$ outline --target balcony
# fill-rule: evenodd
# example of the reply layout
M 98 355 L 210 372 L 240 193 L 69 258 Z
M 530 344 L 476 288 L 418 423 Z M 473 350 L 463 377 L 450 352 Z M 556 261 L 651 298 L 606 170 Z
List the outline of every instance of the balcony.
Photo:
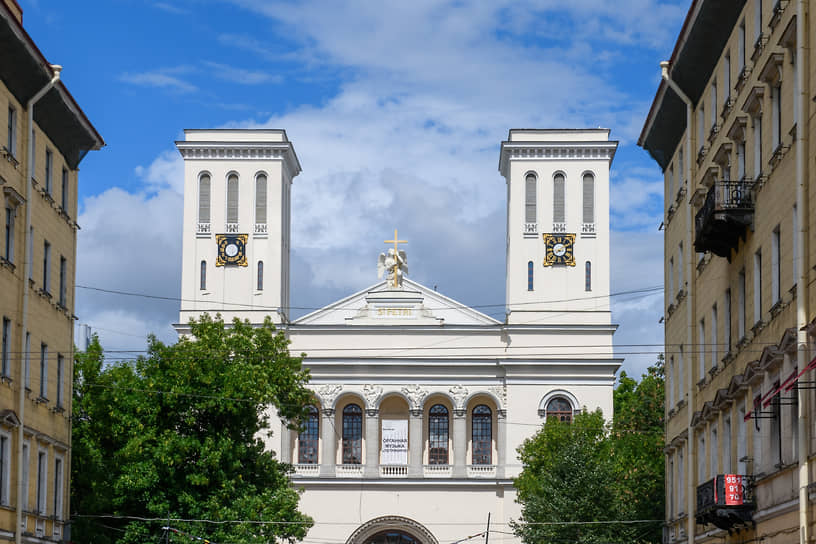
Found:
M 197 225 L 197 229 L 196 231 L 197 235 L 205 235 L 209 236 L 211 233 L 211 224 L 208 222 L 198 222 Z
M 227 222 L 225 228 L 225 232 L 228 233 L 238 233 L 239 231 L 239 223 Z
M 385 478 L 406 478 L 408 474 L 408 465 L 380 465 L 379 468 L 380 473 L 380 477 Z
M 363 474 L 363 465 L 359 464 L 339 464 L 335 466 L 336 473 L 337 478 L 362 478 Z
M 320 471 L 320 465 L 316 464 L 304 463 L 297 464 L 293 465 L 295 474 L 299 476 L 314 477 L 318 476 Z
M 527 235 L 536 235 L 538 231 L 537 224 L 538 223 L 532 222 L 526 222 L 524 225 L 524 234 Z
M 452 466 L 447 464 L 429 464 L 423 466 L 423 474 L 425 478 L 450 478 L 452 474 Z
M 553 224 L 553 228 L 552 232 L 555 233 L 566 233 L 567 231 L 566 223 L 564 222 L 554 222 Z
M 753 221 L 754 205 L 753 181 L 716 181 L 708 191 L 703 205 L 696 215 L 695 220 L 695 228 L 696 236 L 694 244 L 695 251 L 701 253 L 708 251 L 718 256 L 729 258 L 731 250 L 737 248 L 739 239 L 744 236 L 746 227 Z
M 467 476 L 470 478 L 496 478 L 496 465 L 467 465 Z
M 734 528 L 752 523 L 752 513 L 755 509 L 751 487 L 748 484 L 748 478 L 741 475 L 728 474 L 724 475 L 718 475 L 713 479 L 697 487 L 697 504 L 696 521 L 700 524 L 712 524 L 721 529 L 729 531 Z

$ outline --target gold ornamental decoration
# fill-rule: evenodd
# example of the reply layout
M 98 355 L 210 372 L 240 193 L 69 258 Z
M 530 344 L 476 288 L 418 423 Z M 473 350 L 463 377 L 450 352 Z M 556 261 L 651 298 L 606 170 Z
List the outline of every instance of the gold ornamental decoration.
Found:
M 545 246 L 545 258 L 543 264 L 544 267 L 558 265 L 575 266 L 574 245 L 575 237 L 574 233 L 567 234 L 561 233 L 546 233 L 542 235 Z
M 246 245 L 249 234 L 216 234 L 216 242 L 218 250 L 216 262 L 216 267 L 229 265 L 236 266 L 248 266 L 246 255 Z

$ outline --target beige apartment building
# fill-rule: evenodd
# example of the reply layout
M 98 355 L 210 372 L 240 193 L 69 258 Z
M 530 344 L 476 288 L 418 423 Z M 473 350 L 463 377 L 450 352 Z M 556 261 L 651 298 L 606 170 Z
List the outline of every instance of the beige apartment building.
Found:
M 816 70 L 811 51 L 815 33 L 809 18 L 812 2 L 779 0 L 693 1 L 669 61 L 661 64 L 662 79 L 639 141 L 665 173 L 664 221 L 666 385 L 666 542 L 785 542 L 812 542 L 816 495 L 815 436 L 816 355 L 816 254 L 816 184 L 814 103 Z
M 59 79 L 60 67 L 49 64 L 22 25 L 22 10 L 14 0 L 1 0 L 0 5 L 0 183 L 2 234 L 0 242 L 0 427 L 0 541 L 29 542 L 51 542 L 68 540 L 71 415 L 75 270 L 77 230 L 77 175 L 79 162 L 89 150 L 101 148 L 104 142 Z

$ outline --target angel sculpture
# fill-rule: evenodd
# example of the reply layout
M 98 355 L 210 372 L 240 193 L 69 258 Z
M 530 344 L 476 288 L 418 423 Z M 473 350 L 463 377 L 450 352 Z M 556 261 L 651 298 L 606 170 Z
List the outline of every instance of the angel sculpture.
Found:
M 407 258 L 405 250 L 397 250 L 393 248 L 389 248 L 387 252 L 379 254 L 378 263 L 378 278 L 382 278 L 386 272 L 389 283 L 392 287 L 401 287 L 403 282 L 403 276 L 408 274 Z

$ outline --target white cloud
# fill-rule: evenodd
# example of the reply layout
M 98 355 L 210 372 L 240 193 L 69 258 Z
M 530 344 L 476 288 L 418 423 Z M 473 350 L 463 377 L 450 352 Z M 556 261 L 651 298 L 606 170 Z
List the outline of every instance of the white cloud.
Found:
M 137 176 L 143 179 L 146 189 L 150 192 L 166 189 L 170 189 L 183 196 L 184 184 L 184 175 L 183 160 L 180 155 L 176 150 L 168 150 L 163 152 L 147 167 L 137 166 L 134 170 Z
M 120 75 L 119 79 L 123 82 L 141 86 L 167 89 L 169 90 L 184 93 L 191 93 L 198 90 L 196 86 L 174 75 L 159 71 L 149 71 L 136 73 L 126 72 Z
M 208 61 L 201 63 L 208 68 L 208 73 L 217 78 L 234 84 L 247 85 L 256 85 L 266 83 L 281 83 L 283 79 L 280 75 L 275 75 L 262 71 L 245 69 L 230 65 Z

